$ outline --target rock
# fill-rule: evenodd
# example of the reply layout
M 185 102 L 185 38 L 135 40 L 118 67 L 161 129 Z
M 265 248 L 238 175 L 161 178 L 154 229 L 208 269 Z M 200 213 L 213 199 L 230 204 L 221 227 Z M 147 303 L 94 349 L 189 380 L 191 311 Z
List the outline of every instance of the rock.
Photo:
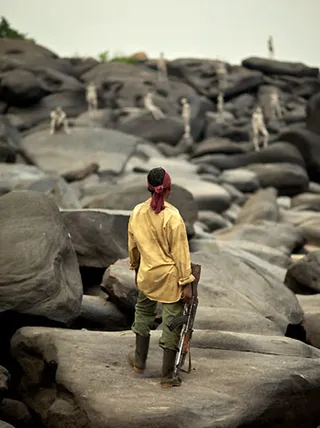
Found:
M 134 315 L 136 300 L 137 300 L 138 290 L 135 284 L 135 276 L 133 271 L 129 270 L 129 262 L 127 258 L 122 260 L 119 260 L 114 264 L 108 267 L 103 276 L 101 287 L 108 295 L 111 301 L 124 312 Z
M 284 209 L 290 209 L 291 207 L 291 198 L 287 196 L 282 196 L 277 198 L 277 204 L 279 208 Z
M 242 223 L 255 224 L 268 220 L 274 222 L 279 222 L 280 216 L 279 209 L 277 203 L 277 193 L 276 189 L 272 188 L 265 188 L 267 189 L 262 189 L 248 199 L 243 206 L 241 211 L 238 216 L 236 220 L 236 224 L 244 224 Z
M 97 173 L 99 169 L 99 165 L 96 163 L 90 163 L 86 167 L 74 171 L 70 171 L 64 174 L 63 177 L 66 181 L 66 182 L 70 182 L 83 180 L 92 174 L 96 174 Z
M 276 248 L 289 256 L 294 250 L 304 247 L 305 241 L 304 233 L 300 228 L 296 227 L 291 224 L 270 222 L 271 221 L 265 221 L 258 224 L 237 224 L 229 228 L 219 230 L 214 233 L 215 238 L 219 240 L 233 241 L 234 240 L 243 240 L 262 244 L 272 248 Z
M 289 143 L 278 142 L 271 145 L 267 148 L 263 148 L 258 152 L 254 152 L 229 155 L 205 155 L 197 158 L 197 164 L 204 163 L 208 163 L 222 170 L 229 169 L 233 169 L 242 167 L 246 167 L 251 164 L 264 163 L 289 163 L 305 167 L 304 159 L 298 149 Z
M 126 210 L 130 211 L 138 204 L 146 200 L 150 197 L 150 193 L 147 191 L 146 180 L 146 175 L 134 177 L 124 185 L 120 182 L 117 186 L 113 186 L 102 194 L 91 199 L 91 201 L 86 204 L 87 208 L 100 208 L 116 210 Z M 173 184 L 172 187 L 172 192 L 168 201 L 174 205 L 178 209 L 186 224 L 187 230 L 189 235 L 193 235 L 193 225 L 197 218 L 198 211 L 196 203 L 191 193 L 187 190 L 180 186 Z
M 305 169 L 299 165 L 287 163 L 263 163 L 259 164 L 250 164 L 246 168 L 256 173 L 261 187 L 273 187 L 277 189 L 280 195 L 293 196 L 305 191 L 308 189 L 309 179 Z
M 8 423 L 13 424 L 14 427 L 19 428 L 30 428 L 34 426 L 32 418 L 28 409 L 25 404 L 19 401 L 7 398 L 5 398 L 0 405 L 0 418 Z
M 54 172 L 58 174 L 62 175 L 73 169 L 78 169 L 83 168 L 91 162 L 98 163 L 100 167 L 100 171 L 108 170 L 115 174 L 119 174 L 123 170 L 124 166 L 128 159 L 134 151 L 138 142 L 138 138 L 109 129 L 73 128 L 70 135 L 59 133 L 52 136 L 46 131 L 38 131 L 30 134 L 25 137 L 22 142 L 22 146 L 26 152 L 34 162 L 38 166 L 44 171 Z
M 83 267 L 106 268 L 120 258 L 127 258 L 127 229 L 130 211 L 95 209 L 82 209 L 80 210 L 65 210 L 61 212 L 63 220 L 70 235 L 72 243 L 77 254 L 79 266 Z
M 306 332 L 306 339 L 307 343 L 319 349 L 320 347 L 320 315 L 319 311 L 320 295 L 296 295 L 303 309 L 304 315 L 303 326 Z
M 241 207 L 237 204 L 236 203 L 232 203 L 230 207 L 225 211 L 223 212 L 223 216 L 229 221 L 232 223 L 234 223 L 238 216 L 241 211 Z
M 252 114 L 254 107 L 256 101 L 254 96 L 250 94 L 246 93 L 244 93 L 232 99 L 232 101 L 230 102 L 225 103 L 225 109 L 230 112 L 237 118 L 250 117 Z
M 229 139 L 234 142 L 246 142 L 250 140 L 250 136 L 251 130 L 248 122 L 244 123 L 241 120 L 238 124 L 236 120 L 220 122 L 217 122 L 216 117 L 209 117 L 206 126 L 204 134 L 206 139 L 214 137 Z
M 11 425 L 3 421 L 0 421 L 0 428 L 16 428 Z
M 1 38 L 0 43 L 0 53 L 1 63 L 0 70 L 5 71 L 16 68 L 29 69 L 35 69 L 39 67 L 43 67 L 53 69 L 68 74 L 72 74 L 72 66 L 70 61 L 66 59 L 60 58 L 53 52 L 31 41 L 7 38 Z
M 94 331 L 94 330 L 103 331 L 117 331 L 126 330 L 130 328 L 132 322 L 120 311 L 115 304 L 100 296 L 94 296 L 84 295 L 82 301 L 81 312 L 79 316 L 72 325 L 72 328 L 83 329 Z
M 290 76 L 307 77 L 318 77 L 319 73 L 319 69 L 315 67 L 309 67 L 302 63 L 297 63 L 285 61 L 281 61 L 270 59 L 258 57 L 250 57 L 243 60 L 242 63 L 243 66 L 253 70 L 257 70 L 266 74 L 286 75 Z
M 69 186 L 63 178 L 58 176 L 54 177 L 46 177 L 24 182 L 16 185 L 13 190 L 30 190 L 39 192 L 43 193 L 51 199 L 57 204 L 59 208 L 66 209 L 80 209 L 81 205 L 76 194 L 73 189 Z
M 1 278 L 0 283 L 0 312 L 12 310 L 19 313 L 40 316 L 63 324 L 67 324 L 77 317 L 80 311 L 82 295 L 82 284 L 75 253 L 60 213 L 56 205 L 45 196 L 40 193 L 31 191 L 14 191 L 0 197 L 0 240 L 4 245 L 5 250 L 0 253 Z
M 260 186 L 259 181 L 257 175 L 253 172 L 249 170 L 242 168 L 238 168 L 236 169 L 231 169 L 223 172 L 219 177 L 220 182 L 224 182 L 233 185 L 237 189 L 243 192 L 253 192 L 257 190 Z
M 22 131 L 28 130 L 40 124 L 47 129 L 46 134 L 49 134 L 49 130 L 50 112 L 59 105 L 66 113 L 68 118 L 70 117 L 74 117 L 84 112 L 87 108 L 84 91 L 80 91 L 68 91 L 53 93 L 44 97 L 36 104 L 25 107 L 10 107 L 8 111 L 7 116 L 15 127 Z
M 184 127 L 182 119 L 178 117 L 164 117 L 163 119 L 155 120 L 151 113 L 143 111 L 139 114 L 133 114 L 119 121 L 118 120 L 117 129 L 123 132 L 141 137 L 147 140 L 155 142 L 163 142 L 172 145 L 176 145 L 183 135 L 184 131 Z
M 206 252 L 210 254 L 212 249 L 212 247 L 214 252 L 217 245 L 222 248 L 244 251 L 264 260 L 272 265 L 280 267 L 286 269 L 291 265 L 291 261 L 287 254 L 277 249 L 258 243 L 242 240 L 235 240 L 225 241 L 214 239 L 193 239 L 189 242 L 190 251 L 195 252 L 200 252 L 198 251 Z
M 0 162 L 15 162 L 18 153 L 20 149 L 20 143 L 21 141 L 19 132 L 12 125 L 10 121 L 6 116 L 0 115 Z
M 307 114 L 306 122 L 306 126 L 308 130 L 318 135 L 319 137 L 320 133 L 320 127 L 319 123 L 320 111 L 320 96 L 319 92 L 317 93 L 313 93 L 308 102 L 306 110 L 306 116 Z
M 192 156 L 193 160 L 200 156 L 203 156 L 209 154 L 234 154 L 245 153 L 247 150 L 247 146 L 243 144 L 239 144 L 224 138 L 212 137 L 199 142 L 196 146 Z
M 306 129 L 290 129 L 292 130 L 284 131 L 278 138 L 279 140 L 288 142 L 299 150 L 305 162 L 306 169 L 308 173 L 310 180 L 314 181 L 318 183 L 320 182 L 320 136 Z
M 10 70 L 2 74 L 0 97 L 10 105 L 23 107 L 38 102 L 44 96 L 54 92 L 84 91 L 83 85 L 73 77 L 67 75 L 56 70 L 48 68 L 32 68 L 31 70 L 19 69 Z
M 70 124 L 74 127 L 96 127 L 109 128 L 113 128 L 115 119 L 113 110 L 109 109 L 100 109 L 90 112 L 86 111 L 75 118 L 70 120 Z
M 182 403 L 185 396 L 185 388 L 178 388 L 168 401 L 168 391 L 159 387 L 161 350 L 158 346 L 159 332 L 154 332 L 151 340 L 147 371 L 142 377 L 134 376 L 123 355 L 134 345 L 134 333 L 93 332 L 37 328 L 23 328 L 16 333 L 12 341 L 13 354 L 23 368 L 25 375 L 24 399 L 36 413 L 42 423 L 53 428 L 64 426 L 84 427 L 90 424 L 97 427 L 133 427 L 150 426 L 150 420 L 159 427 L 183 425 L 188 428 L 208 426 L 208 419 L 212 426 L 221 426 L 221 418 L 225 428 L 231 428 L 236 423 L 251 428 L 259 424 L 271 428 L 280 420 L 284 428 L 295 426 L 315 427 L 320 414 L 317 404 L 313 404 L 319 385 L 317 374 L 319 370 L 319 350 L 298 341 L 277 336 L 262 336 L 251 334 L 197 330 L 193 337 L 192 352 L 194 371 L 188 376 L 181 374 L 185 386 L 193 389 L 193 398 L 188 405 L 188 412 Z M 30 394 L 33 388 L 43 391 L 42 380 L 46 362 L 52 360 L 52 355 L 48 351 L 48 343 L 54 344 L 55 354 L 53 358 L 59 369 L 53 375 L 53 385 L 39 394 Z M 296 395 L 304 397 L 304 405 L 300 407 L 296 403 Z M 143 401 L 151 404 L 148 408 L 140 406 Z M 95 363 L 95 370 L 91 371 L 93 359 Z M 212 360 L 217 369 L 212 372 Z M 270 384 L 277 385 L 276 391 Z M 302 382 L 306 377 L 310 382 Z M 109 385 L 105 389 L 100 385 Z M 63 386 L 58 389 L 55 384 Z M 48 398 L 43 398 L 44 392 Z
M 181 58 L 168 63 L 168 68 L 169 74 L 182 79 L 191 86 L 196 89 L 197 92 L 213 100 L 215 100 L 218 94 L 218 79 L 216 71 L 221 61 L 192 58 Z M 224 94 L 227 99 L 243 93 L 249 92 L 259 86 L 263 81 L 263 75 L 258 72 L 253 72 L 242 67 L 232 67 L 227 64 L 228 72 L 224 89 Z
M 227 183 L 222 183 L 221 186 L 222 187 L 228 192 L 231 197 L 231 201 L 241 206 L 243 205 L 247 198 L 247 195 L 245 195 L 232 185 Z
M 320 211 L 320 194 L 308 193 L 302 193 L 292 198 L 291 205 L 291 207 L 300 210 Z
M 286 210 L 281 212 L 281 217 L 282 221 L 289 223 L 299 228 L 303 233 L 309 245 L 314 245 L 320 248 L 320 213 L 312 211 L 300 211 Z
M 18 185 L 22 186 L 24 183 L 28 183 L 34 180 L 35 181 L 42 178 L 46 178 L 46 174 L 36 167 L 31 165 L 18 164 L 14 164 L 0 163 L 0 180 L 1 194 L 5 194 L 12 190 Z
M 200 210 L 198 216 L 200 221 L 205 224 L 208 228 L 210 232 L 230 226 L 231 226 L 231 223 L 224 219 L 221 215 L 211 211 L 206 211 Z
M 315 194 L 320 194 L 320 184 L 312 182 L 309 182 L 308 192 Z
M 294 263 L 288 270 L 285 279 L 285 283 L 289 289 L 296 293 L 305 294 L 320 293 L 320 250 L 318 251 L 314 251 L 308 254 L 300 260 Z
M 9 372 L 5 368 L 0 365 L 0 403 L 1 403 L 5 394 L 7 393 L 10 376 Z

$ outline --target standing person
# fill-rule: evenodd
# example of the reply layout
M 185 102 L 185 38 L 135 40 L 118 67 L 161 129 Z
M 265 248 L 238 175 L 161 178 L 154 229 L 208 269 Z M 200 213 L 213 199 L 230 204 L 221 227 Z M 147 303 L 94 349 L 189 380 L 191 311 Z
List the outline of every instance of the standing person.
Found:
M 183 303 L 190 301 L 192 292 L 190 284 L 195 279 L 191 272 L 191 265 L 188 241 L 184 222 L 178 210 L 166 201 L 171 192 L 171 177 L 163 168 L 154 168 L 148 174 L 147 183 L 151 198 L 135 207 L 130 217 L 128 228 L 128 245 L 130 264 L 130 269 L 136 272 L 136 284 L 139 290 L 132 330 L 136 335 L 136 350 L 128 355 L 128 361 L 137 373 L 143 373 L 146 366 L 150 337 L 150 330 L 154 321 L 157 302 L 163 303 L 162 317 L 163 323 L 162 335 L 158 344 L 163 350 L 163 357 L 161 385 L 165 387 L 180 386 L 181 379 L 174 381 L 172 377 L 176 355 L 179 343 L 181 329 L 177 328 L 172 332 L 168 329 L 167 325 L 170 320 L 183 314 Z

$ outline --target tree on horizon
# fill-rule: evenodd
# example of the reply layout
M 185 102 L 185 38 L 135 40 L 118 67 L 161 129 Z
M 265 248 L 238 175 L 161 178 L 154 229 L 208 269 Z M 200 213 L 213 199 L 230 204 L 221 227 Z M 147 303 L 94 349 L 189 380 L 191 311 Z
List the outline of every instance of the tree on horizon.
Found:
M 0 38 L 7 38 L 25 40 L 29 40 L 34 42 L 34 40 L 28 37 L 28 35 L 24 33 L 22 33 L 15 29 L 11 27 L 11 26 L 8 20 L 3 16 L 2 15 L 0 22 Z

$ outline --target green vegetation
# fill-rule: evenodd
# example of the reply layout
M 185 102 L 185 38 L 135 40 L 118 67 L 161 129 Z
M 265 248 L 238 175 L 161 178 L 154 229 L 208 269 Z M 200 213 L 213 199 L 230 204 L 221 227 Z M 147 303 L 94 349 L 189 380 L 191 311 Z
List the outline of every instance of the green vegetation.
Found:
M 25 40 L 29 40 L 34 42 L 34 40 L 30 38 L 27 37 L 27 34 L 21 33 L 17 30 L 13 28 L 12 28 L 10 24 L 6 18 L 2 16 L 0 22 L 0 38 L 7 38 Z
M 114 54 L 114 56 L 110 56 L 110 55 L 109 51 L 103 51 L 105 52 L 101 52 L 98 56 L 98 60 L 101 62 L 116 62 L 129 63 L 133 64 L 137 63 L 137 59 L 135 57 L 129 56 L 124 55 L 120 53 Z

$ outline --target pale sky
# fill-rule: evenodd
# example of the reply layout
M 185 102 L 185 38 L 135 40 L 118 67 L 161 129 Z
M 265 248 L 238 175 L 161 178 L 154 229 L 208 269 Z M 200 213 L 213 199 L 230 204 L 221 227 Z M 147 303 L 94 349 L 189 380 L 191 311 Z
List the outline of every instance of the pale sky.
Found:
M 240 63 L 241 59 L 252 55 L 267 56 L 267 39 L 270 34 L 274 37 L 275 54 L 277 59 L 303 62 L 318 67 L 320 63 L 320 27 L 319 23 L 320 11 L 320 0 L 124 0 L 0 0 L 0 14 L 6 17 L 13 26 L 22 32 L 26 32 L 40 44 L 50 49 L 61 56 L 83 55 L 96 57 L 98 53 L 108 50 L 112 53 L 129 54 L 138 51 L 144 51 L 151 57 L 157 57 L 162 50 L 167 58 L 188 57 L 219 58 L 235 64 Z

